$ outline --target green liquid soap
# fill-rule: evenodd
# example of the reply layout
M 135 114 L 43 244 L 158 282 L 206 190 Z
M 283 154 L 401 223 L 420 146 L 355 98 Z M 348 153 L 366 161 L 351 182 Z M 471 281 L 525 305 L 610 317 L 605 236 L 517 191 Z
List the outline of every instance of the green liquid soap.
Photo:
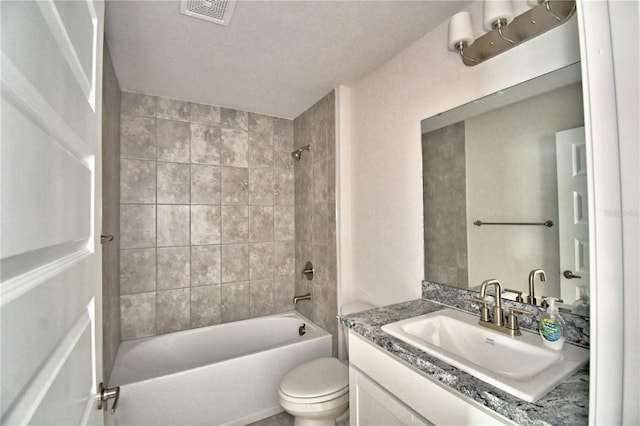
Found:
M 556 298 L 551 297 L 546 299 L 549 304 L 548 310 L 544 313 L 539 325 L 539 332 L 544 345 L 555 350 L 562 350 L 565 341 L 564 332 L 564 322 L 558 312 L 558 308 L 555 306 Z

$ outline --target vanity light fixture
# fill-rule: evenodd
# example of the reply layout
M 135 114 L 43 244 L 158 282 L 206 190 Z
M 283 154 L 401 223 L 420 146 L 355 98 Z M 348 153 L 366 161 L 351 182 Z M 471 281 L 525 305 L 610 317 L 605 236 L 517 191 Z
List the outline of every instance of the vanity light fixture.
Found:
M 484 7 L 483 21 L 485 30 L 490 31 L 495 30 L 504 39 L 511 44 L 515 44 L 515 41 L 512 40 L 504 35 L 503 30 L 506 26 L 514 20 L 514 9 L 511 0 L 485 0 Z
M 515 17 L 513 0 L 484 0 L 483 26 L 488 32 L 476 39 L 474 39 L 470 13 L 466 11 L 460 12 L 452 17 L 449 23 L 449 49 L 459 53 L 465 65 L 473 66 L 478 64 L 558 26 L 568 20 L 574 13 L 576 9 L 575 0 L 527 0 L 527 5 L 534 6 Z

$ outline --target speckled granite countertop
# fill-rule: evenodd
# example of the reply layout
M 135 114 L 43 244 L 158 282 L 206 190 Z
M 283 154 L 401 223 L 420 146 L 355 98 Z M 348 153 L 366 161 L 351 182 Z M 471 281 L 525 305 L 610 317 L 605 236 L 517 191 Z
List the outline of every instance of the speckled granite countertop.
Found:
M 587 365 L 548 393 L 535 403 L 525 402 L 478 379 L 385 333 L 380 329 L 383 325 L 446 308 L 447 306 L 421 299 L 382 307 L 346 316 L 341 320 L 347 327 L 379 347 L 433 378 L 520 425 L 580 425 L 588 423 L 589 378 Z

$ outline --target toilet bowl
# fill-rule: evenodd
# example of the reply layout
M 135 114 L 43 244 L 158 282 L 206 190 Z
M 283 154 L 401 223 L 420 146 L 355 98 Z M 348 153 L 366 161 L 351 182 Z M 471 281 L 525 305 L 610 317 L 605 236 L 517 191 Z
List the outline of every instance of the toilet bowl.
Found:
M 303 364 L 295 368 L 285 375 L 280 384 L 279 391 L 280 404 L 287 412 L 295 417 L 295 426 L 334 426 L 336 419 L 346 414 L 348 407 L 349 394 L 348 369 L 345 364 L 334 358 L 321 358 Z
M 320 358 L 303 364 L 295 368 L 285 375 L 279 384 L 279 403 L 287 412 L 295 417 L 294 426 L 335 426 L 336 420 L 348 418 L 349 386 L 349 376 L 347 364 L 335 358 Z M 341 314 L 345 315 L 373 308 L 373 306 L 361 302 L 345 305 L 341 310 Z

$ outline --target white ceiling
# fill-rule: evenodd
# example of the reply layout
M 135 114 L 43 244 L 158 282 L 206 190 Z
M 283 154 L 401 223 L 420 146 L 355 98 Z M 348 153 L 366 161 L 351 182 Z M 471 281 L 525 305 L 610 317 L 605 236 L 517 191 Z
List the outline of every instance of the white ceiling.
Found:
M 106 5 L 106 37 L 121 89 L 217 105 L 286 118 L 295 118 L 332 89 L 341 84 L 349 85 L 371 72 L 455 13 L 468 5 L 470 1 L 365 1 L 257 1 L 239 0 L 229 26 L 223 26 L 179 14 L 179 1 L 125 1 L 107 0 Z

